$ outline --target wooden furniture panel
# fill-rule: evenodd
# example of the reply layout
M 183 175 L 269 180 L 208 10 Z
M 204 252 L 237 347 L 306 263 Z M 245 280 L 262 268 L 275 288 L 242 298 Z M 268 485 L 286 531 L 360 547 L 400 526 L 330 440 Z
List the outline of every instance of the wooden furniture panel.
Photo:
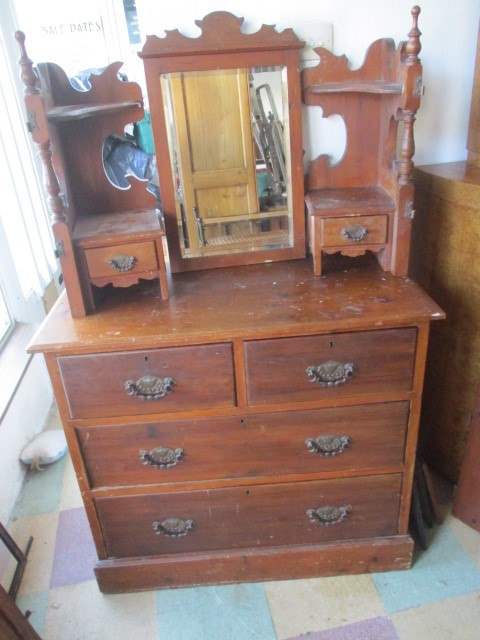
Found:
M 253 478 L 276 475 L 281 467 L 283 475 L 345 473 L 378 468 L 380 459 L 383 468 L 400 469 L 404 459 L 406 430 L 409 408 L 407 401 L 359 406 L 222 417 L 128 425 L 92 426 L 77 428 L 76 433 L 91 488 L 179 482 L 195 482 L 213 479 Z
M 415 172 L 416 188 L 415 207 L 418 213 L 414 221 L 410 273 L 420 285 L 442 305 L 447 315 L 446 322 L 435 326 L 432 333 L 427 364 L 422 413 L 422 423 L 424 436 L 423 455 L 430 466 L 451 480 L 457 482 L 466 447 L 471 417 L 474 410 L 476 389 L 480 381 L 480 298 L 480 169 L 469 166 L 464 162 L 420 166 Z
M 412 387 L 416 334 L 415 329 L 409 328 L 355 333 L 335 334 L 307 337 L 286 338 L 282 340 L 251 341 L 245 344 L 248 400 L 251 405 L 268 403 L 333 399 L 344 397 L 374 395 L 383 392 L 408 392 Z
M 64 356 L 59 358 L 58 363 L 72 418 L 103 417 L 155 413 L 193 409 L 234 406 L 235 402 L 232 350 L 230 344 L 214 344 L 122 353 L 108 353 L 92 355 Z
M 143 293 L 145 287 L 121 289 L 98 315 L 73 320 L 62 297 L 30 347 L 45 353 L 99 558 L 95 570 L 101 591 L 112 592 L 201 584 L 278 579 L 407 568 L 412 560 L 413 543 L 407 532 L 424 363 L 430 320 L 443 318 L 443 312 L 409 279 L 392 277 L 371 260 L 361 259 L 348 271 L 335 265 L 321 279 L 314 276 L 307 260 L 178 274 L 172 279 L 169 303 Z M 327 358 L 357 355 L 358 377 L 326 389 L 308 381 L 297 384 L 308 365 L 325 353 Z M 147 375 L 174 377 L 177 384 L 164 398 L 149 401 L 125 395 L 124 383 Z M 344 509 L 317 512 L 319 517 L 347 517 L 330 527 L 310 521 L 307 511 L 324 506 Z M 156 534 L 152 525 L 173 518 L 196 522 L 155 525 L 183 535 L 173 537 Z M 162 447 L 169 448 L 171 466 L 155 468 L 142 462 L 166 460 Z
M 211 490 L 202 492 L 181 492 L 118 498 L 98 498 L 95 503 L 101 519 L 108 555 L 115 557 L 127 557 L 137 554 L 146 556 L 209 550 L 326 542 L 397 534 L 401 474 L 383 476 L 328 480 L 315 482 L 266 485 Z M 156 522 L 162 524 L 161 533 L 155 533 L 154 526 Z M 322 510 L 315 514 L 309 514 L 310 510 Z M 171 521 L 177 518 L 181 523 Z

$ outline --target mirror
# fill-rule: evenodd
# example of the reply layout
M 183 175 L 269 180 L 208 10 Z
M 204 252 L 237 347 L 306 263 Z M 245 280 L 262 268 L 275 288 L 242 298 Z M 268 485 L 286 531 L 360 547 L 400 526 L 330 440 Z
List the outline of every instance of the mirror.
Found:
M 203 30 L 199 38 L 189 38 L 176 31 L 167 33 L 165 38 L 149 36 L 141 54 L 144 59 L 149 103 L 158 166 L 160 187 L 172 271 L 178 271 L 295 258 L 305 255 L 299 66 L 299 52 L 303 45 L 289 29 L 279 34 L 273 27 L 263 26 L 257 33 L 245 35 L 240 29 L 243 20 L 225 12 L 217 12 L 196 23 Z
M 171 167 L 176 197 L 176 213 L 181 252 L 183 258 L 291 247 L 292 243 L 289 167 L 286 162 L 289 158 L 284 132 L 288 127 L 288 112 L 284 107 L 283 83 L 285 79 L 284 68 L 273 68 L 221 70 L 164 74 L 161 79 Z

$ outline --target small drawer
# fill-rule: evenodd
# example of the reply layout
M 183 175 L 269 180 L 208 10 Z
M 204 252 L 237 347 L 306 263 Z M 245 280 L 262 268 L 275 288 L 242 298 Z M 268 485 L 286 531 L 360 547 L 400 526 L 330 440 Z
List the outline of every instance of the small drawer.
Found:
M 359 216 L 329 217 L 321 219 L 321 243 L 322 247 L 335 247 L 343 245 L 384 244 L 387 242 L 388 215 L 373 215 L 371 216 Z
M 235 406 L 235 397 L 232 346 L 228 343 L 218 344 L 145 350 L 120 353 L 109 353 L 69 356 L 61 356 L 57 360 L 70 412 L 71 418 L 83 418 L 149 414 L 183 411 L 201 408 L 213 408 Z
M 312 401 L 345 397 L 374 395 L 379 393 L 406 392 L 412 388 L 416 338 L 416 328 L 356 332 L 253 341 L 245 342 L 245 354 L 248 403 L 252 405 L 261 404 Z
M 95 505 L 99 516 L 108 555 L 113 557 L 146 556 L 223 549 L 246 548 L 283 545 L 296 545 L 395 535 L 398 530 L 398 521 L 401 474 L 317 481 L 216 489 L 188 492 L 144 495 L 95 499 Z
M 127 486 L 231 478 L 310 474 L 343 470 L 371 470 L 376 468 L 381 460 L 382 467 L 399 466 L 403 463 L 409 402 L 391 403 L 253 415 L 130 425 L 81 427 L 76 432 L 90 484 L 94 488 L 106 486 Z
M 159 270 L 155 244 L 153 241 L 148 241 L 86 249 L 85 254 L 89 275 L 91 279 L 151 272 Z

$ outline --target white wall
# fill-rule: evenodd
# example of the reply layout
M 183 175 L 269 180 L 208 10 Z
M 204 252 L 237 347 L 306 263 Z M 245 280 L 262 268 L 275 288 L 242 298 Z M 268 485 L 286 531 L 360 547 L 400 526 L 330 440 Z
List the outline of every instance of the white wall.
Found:
M 422 33 L 422 51 L 420 55 L 424 68 L 425 93 L 415 126 L 416 151 L 415 164 L 423 164 L 461 160 L 466 158 L 466 139 L 476 46 L 480 15 L 480 2 L 475 0 L 417 0 L 422 10 L 418 25 Z M 298 0 L 291 2 L 276 0 L 185 0 L 179 2 L 159 2 L 152 0 L 136 0 L 142 34 L 151 33 L 163 36 L 163 29 L 179 29 L 189 35 L 199 31 L 192 22 L 213 11 L 226 10 L 246 19 L 249 32 L 258 29 L 262 23 L 275 24 L 283 28 L 314 20 L 333 24 L 333 52 L 337 55 L 346 54 L 353 66 L 361 66 L 367 46 L 377 38 L 392 37 L 396 43 L 405 39 L 411 26 L 410 8 L 415 4 L 415 0 Z M 307 138 L 304 143 L 307 153 L 315 157 L 321 148 Z M 315 127 L 310 131 L 311 118 L 307 115 L 304 136 L 315 136 Z
M 0 522 L 5 524 L 8 520 L 25 476 L 26 468 L 19 460 L 19 456 L 22 450 L 45 425 L 52 402 L 53 394 L 43 357 L 39 355 L 35 355 L 30 363 L 18 389 L 0 425 Z

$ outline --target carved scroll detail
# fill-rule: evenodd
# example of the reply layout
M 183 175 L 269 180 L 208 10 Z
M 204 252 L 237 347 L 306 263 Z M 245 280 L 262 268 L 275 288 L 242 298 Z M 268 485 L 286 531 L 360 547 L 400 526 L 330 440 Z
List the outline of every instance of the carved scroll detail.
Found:
M 149 35 L 143 48 L 139 55 L 143 58 L 165 55 L 185 55 L 197 53 L 218 53 L 220 49 L 233 51 L 252 50 L 266 50 L 288 48 L 294 48 L 301 49 L 305 44 L 297 38 L 291 27 L 280 32 L 276 30 L 274 25 L 264 25 L 255 33 L 247 34 L 241 31 L 244 20 L 226 11 L 216 11 L 195 22 L 202 32 L 199 37 L 189 37 L 182 34 L 177 30 L 166 30 L 166 36 L 162 38 Z

